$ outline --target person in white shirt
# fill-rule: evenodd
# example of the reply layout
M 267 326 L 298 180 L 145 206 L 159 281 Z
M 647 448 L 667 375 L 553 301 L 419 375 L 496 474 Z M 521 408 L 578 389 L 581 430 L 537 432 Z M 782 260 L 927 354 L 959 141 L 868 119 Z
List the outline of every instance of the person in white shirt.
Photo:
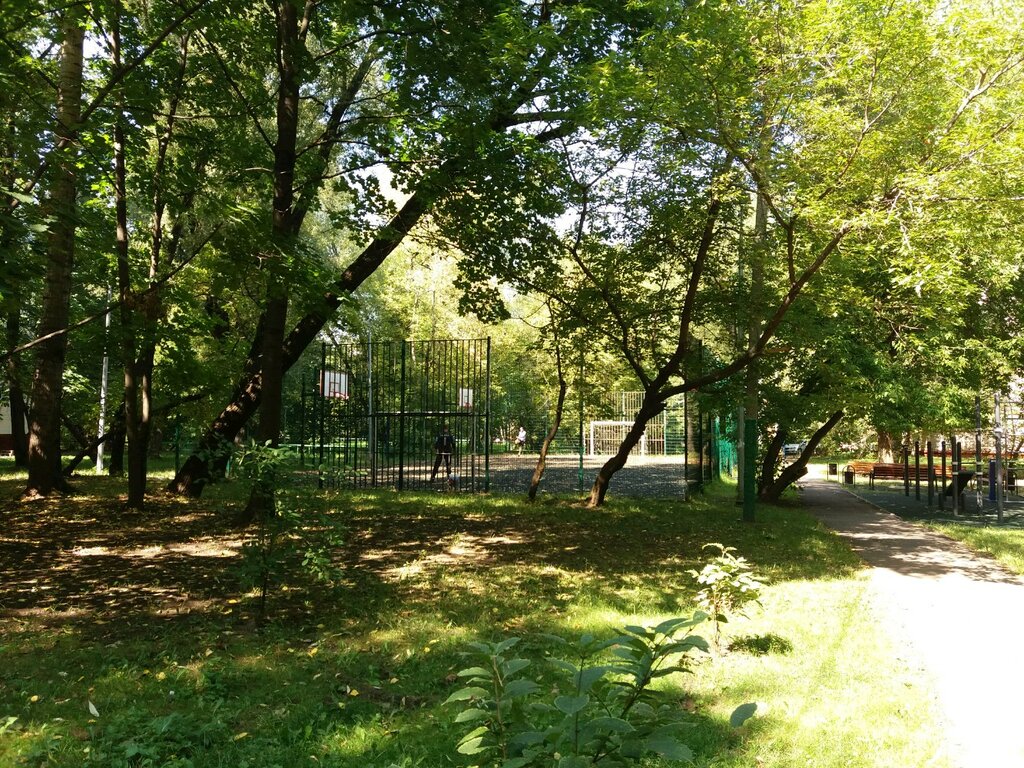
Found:
M 519 429 L 517 437 L 515 441 L 515 446 L 517 449 L 518 454 L 522 454 L 525 446 L 527 434 L 525 427 L 521 425 Z

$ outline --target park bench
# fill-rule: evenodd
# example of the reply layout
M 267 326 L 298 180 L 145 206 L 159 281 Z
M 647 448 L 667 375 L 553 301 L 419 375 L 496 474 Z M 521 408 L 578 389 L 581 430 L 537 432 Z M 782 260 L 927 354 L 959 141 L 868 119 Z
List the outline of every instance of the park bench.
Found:
M 852 469 L 855 474 L 867 477 L 872 488 L 875 480 L 904 480 L 904 465 L 900 463 L 885 463 L 865 461 L 852 461 L 847 465 L 847 469 Z M 908 468 L 908 475 L 913 480 L 917 478 L 918 472 L 912 463 Z M 925 481 L 927 477 L 927 469 L 923 464 L 919 471 L 921 480 Z M 942 470 L 937 469 L 935 474 L 940 475 Z
M 904 465 L 897 463 L 874 463 L 869 478 L 872 487 L 875 480 L 898 480 L 902 481 L 904 478 Z M 910 467 L 911 473 L 914 467 Z
M 870 478 L 873 466 L 873 463 L 868 461 L 859 461 L 855 460 L 850 462 L 846 467 L 847 470 L 852 470 L 855 475 L 862 475 Z
M 905 466 L 900 463 L 873 463 L 869 477 L 869 481 L 872 488 L 875 480 L 891 480 L 904 481 Z M 969 483 L 975 476 L 973 469 L 963 469 L 956 473 L 956 484 L 961 494 L 967 488 Z M 927 468 L 923 463 L 918 470 L 913 463 L 905 468 L 910 481 L 914 482 L 919 478 L 923 484 L 927 481 Z M 951 467 L 947 466 L 944 478 L 941 467 L 934 467 L 934 475 L 937 481 L 941 483 L 947 479 L 952 479 L 954 475 Z M 945 485 L 944 492 L 946 496 L 952 496 L 953 490 L 953 481 Z

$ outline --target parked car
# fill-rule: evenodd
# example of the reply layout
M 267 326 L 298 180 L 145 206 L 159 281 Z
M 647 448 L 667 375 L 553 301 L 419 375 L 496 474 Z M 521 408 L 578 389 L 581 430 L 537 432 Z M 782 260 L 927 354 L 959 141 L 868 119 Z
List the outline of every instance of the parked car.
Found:
M 797 455 L 803 452 L 807 445 L 807 441 L 803 441 L 799 443 L 784 444 L 783 449 L 783 455 L 787 456 L 792 455 Z

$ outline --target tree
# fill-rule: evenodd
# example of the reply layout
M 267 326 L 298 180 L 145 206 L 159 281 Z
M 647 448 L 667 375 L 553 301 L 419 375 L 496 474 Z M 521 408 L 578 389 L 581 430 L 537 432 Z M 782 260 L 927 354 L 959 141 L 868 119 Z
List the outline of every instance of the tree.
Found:
M 76 206 L 76 152 L 74 148 L 82 112 L 84 20 L 82 6 L 74 5 L 66 8 L 61 24 L 61 47 L 55 130 L 57 141 L 64 146 L 59 150 L 52 167 L 46 214 L 50 218 L 44 290 L 38 336 L 42 337 L 66 329 L 71 290 L 71 277 L 74 261 Z M 32 383 L 29 431 L 27 496 L 46 495 L 62 485 L 60 473 L 60 399 L 66 349 L 66 336 L 62 334 L 39 345 L 35 355 L 35 371 Z
M 871 243 L 872 231 L 897 218 L 910 186 L 945 176 L 950 157 L 934 150 L 935 143 L 955 146 L 959 138 L 976 130 L 965 123 L 965 113 L 981 109 L 980 97 L 993 89 L 987 80 L 964 97 L 949 87 L 947 63 L 939 53 L 947 33 L 939 18 L 911 2 L 874 7 L 828 3 L 802 3 L 756 12 L 715 3 L 686 9 L 648 51 L 651 68 L 665 74 L 653 80 L 652 97 L 639 103 L 655 106 L 655 121 L 683 137 L 673 175 L 693 180 L 692 188 L 672 201 L 641 208 L 653 221 L 672 204 L 703 212 L 704 227 L 676 228 L 676 239 L 659 233 L 660 243 L 689 243 L 688 281 L 671 338 L 685 343 L 670 344 L 650 369 L 636 368 L 645 389 L 645 406 L 618 453 L 600 472 L 591 493 L 591 504 L 601 504 L 608 483 L 642 433 L 644 421 L 663 407 L 665 398 L 730 376 L 764 354 L 784 317 L 807 284 L 845 240 L 855 245 Z M 713 356 L 710 370 L 682 365 L 688 355 L 693 360 L 693 312 L 699 308 L 708 318 L 717 299 L 713 280 L 704 282 L 703 269 L 714 262 L 715 240 L 723 232 L 717 221 L 730 204 L 729 189 L 749 189 L 750 200 L 764 205 L 767 216 L 759 246 L 766 249 L 764 280 L 746 299 L 746 310 L 730 317 L 758 317 L 758 329 L 741 352 L 730 352 L 729 335 L 713 322 L 704 322 L 699 330 Z M 641 362 L 631 323 L 618 322 L 620 329 L 607 334 L 628 358 Z M 657 228 L 640 227 L 618 241 L 642 254 L 643 237 Z M 995 53 L 994 73 L 1018 67 L 1020 58 L 1003 49 Z M 655 261 L 647 259 L 633 284 L 644 285 L 639 274 L 654 274 Z M 626 304 L 616 296 L 608 305 L 611 318 Z M 622 194 L 618 203 L 627 210 L 635 210 L 634 198 Z M 657 146 L 664 153 L 667 143 L 663 138 Z
M 578 128 L 587 94 L 582 82 L 595 63 L 610 55 L 629 29 L 628 13 L 609 3 L 603 24 L 595 24 L 591 5 L 525 7 L 501 2 L 467 5 L 456 2 L 439 6 L 425 22 L 415 4 L 399 4 L 352 25 L 351 39 L 371 37 L 379 47 L 381 65 L 388 74 L 401 132 L 375 137 L 379 160 L 389 164 L 408 196 L 384 227 L 363 235 L 367 243 L 312 307 L 293 326 L 282 347 L 284 370 L 288 368 L 333 316 L 344 297 L 360 286 L 428 213 L 440 218 L 506 194 L 522 180 L 525 170 L 545 159 L 544 146 Z M 253 354 L 230 402 L 203 436 L 200 452 L 190 458 L 170 486 L 178 492 L 198 494 L 209 473 L 206 456 L 237 433 L 263 400 L 263 386 Z M 507 196 L 494 211 L 510 210 Z

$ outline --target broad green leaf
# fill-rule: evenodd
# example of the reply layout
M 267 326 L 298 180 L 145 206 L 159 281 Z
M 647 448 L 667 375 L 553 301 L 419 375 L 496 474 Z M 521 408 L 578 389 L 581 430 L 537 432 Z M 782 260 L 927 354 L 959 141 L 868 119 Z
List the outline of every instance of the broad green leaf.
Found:
M 457 751 L 462 754 L 469 755 L 479 754 L 491 748 L 483 745 L 483 737 L 477 737 L 469 741 L 462 743 L 457 747 Z
M 464 736 L 458 744 L 457 751 L 463 754 L 470 755 L 477 754 L 491 748 L 492 744 L 484 744 L 489 739 L 493 739 L 488 726 L 480 726 Z
M 488 696 L 488 691 L 479 687 L 467 687 L 453 692 L 443 704 L 447 704 L 455 702 L 464 701 L 475 698 L 484 698 Z
M 648 738 L 645 743 L 647 749 L 656 753 L 668 759 L 672 760 L 693 761 L 693 754 L 691 750 L 673 737 L 665 734 L 660 734 Z
M 459 743 L 461 744 L 485 735 L 489 732 L 488 726 L 479 726 L 466 734 L 461 738 Z
M 511 676 L 516 674 L 530 665 L 530 661 L 526 659 L 516 658 L 505 662 L 502 666 L 502 673 L 506 676 Z
M 511 681 L 505 686 L 504 693 L 504 698 L 517 698 L 528 695 L 539 689 L 539 685 L 532 680 L 522 679 Z
M 488 716 L 488 712 L 476 708 L 465 710 L 459 713 L 455 719 L 456 724 L 457 723 L 471 722 L 482 719 Z
M 586 758 L 578 756 L 563 756 L 558 763 L 558 768 L 589 768 L 592 764 L 590 760 Z
M 557 696 L 554 702 L 556 708 L 567 715 L 573 715 L 583 710 L 590 703 L 590 696 L 586 694 L 578 696 Z
M 691 627 L 701 622 L 696 621 L 691 617 L 679 617 L 663 621 L 654 628 L 655 632 L 666 636 L 671 634 L 684 627 Z
M 623 629 L 629 633 L 641 637 L 653 637 L 654 633 L 649 628 L 633 625 L 628 625 Z
M 591 667 L 582 670 L 574 676 L 574 682 L 582 693 L 588 693 L 596 682 L 609 672 L 615 669 L 612 667 L 603 665 Z
M 748 702 L 737 707 L 732 713 L 730 719 L 730 725 L 735 728 L 742 726 L 745 722 L 756 714 L 758 707 L 757 703 L 753 702 Z
M 644 749 L 643 743 L 637 739 L 624 740 L 618 752 L 624 757 L 638 760 L 642 757 Z
M 482 667 L 471 667 L 457 672 L 457 677 L 477 677 L 490 678 L 492 673 L 488 670 Z
M 510 739 L 509 746 L 513 751 L 521 750 L 526 747 L 535 745 L 544 741 L 545 733 L 538 731 L 525 731 L 517 734 Z
M 622 733 L 628 733 L 635 730 L 631 724 L 620 718 L 605 716 L 601 716 L 587 722 L 583 727 L 595 733 L 603 733 L 607 732 Z
M 512 637 L 504 640 L 497 644 L 494 649 L 494 655 L 499 655 L 510 649 L 520 642 L 520 638 Z
M 575 674 L 578 672 L 578 668 L 574 664 L 561 659 L 553 658 L 549 660 L 552 665 L 571 674 Z

